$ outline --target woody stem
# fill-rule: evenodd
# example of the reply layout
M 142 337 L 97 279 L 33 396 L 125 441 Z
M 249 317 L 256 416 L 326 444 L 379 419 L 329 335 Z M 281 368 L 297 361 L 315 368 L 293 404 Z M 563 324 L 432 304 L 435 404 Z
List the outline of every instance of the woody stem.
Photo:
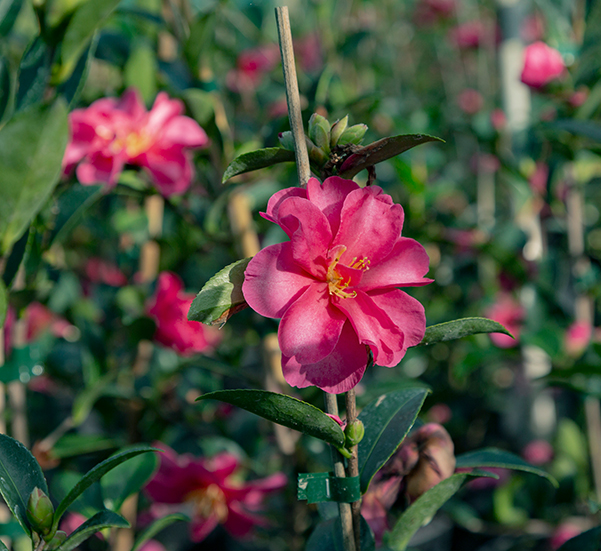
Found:
M 361 499 L 351 503 L 352 520 L 355 542 L 356 551 L 360 551 L 360 543 Z M 346 415 L 347 426 L 351 426 L 357 419 L 356 400 L 355 388 L 351 388 L 345 395 Z M 347 468 L 346 472 L 348 477 L 355 477 L 359 475 L 358 462 L 358 448 L 356 444 L 350 450 L 352 455 L 347 461 Z

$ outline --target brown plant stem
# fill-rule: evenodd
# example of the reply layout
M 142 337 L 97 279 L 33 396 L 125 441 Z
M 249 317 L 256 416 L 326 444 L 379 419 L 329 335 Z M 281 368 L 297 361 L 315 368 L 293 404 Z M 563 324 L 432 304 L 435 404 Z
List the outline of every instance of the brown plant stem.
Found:
M 351 503 L 352 522 L 354 534 L 356 551 L 360 551 L 361 515 L 361 499 Z M 351 388 L 345 395 L 346 415 L 347 426 L 351 425 L 357 420 L 356 399 L 355 389 Z M 356 445 L 350 449 L 352 455 L 347 461 L 347 468 L 346 472 L 348 477 L 355 477 L 359 475 L 358 462 L 358 446 Z

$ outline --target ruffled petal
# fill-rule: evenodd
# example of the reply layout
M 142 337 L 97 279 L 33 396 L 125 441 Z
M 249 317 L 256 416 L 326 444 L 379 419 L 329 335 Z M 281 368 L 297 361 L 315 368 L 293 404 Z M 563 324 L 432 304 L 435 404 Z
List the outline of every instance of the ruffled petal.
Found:
M 280 323 L 278 334 L 280 346 L 283 354 L 288 357 L 294 356 L 299 363 L 315 363 L 331 353 L 339 339 L 346 317 L 338 310 L 330 305 L 330 299 L 326 283 L 314 282 L 305 291 L 286 311 Z
M 296 301 L 314 280 L 294 262 L 292 255 L 292 248 L 290 242 L 286 242 L 267 247 L 254 256 L 246 268 L 242 290 L 246 301 L 252 309 L 261 315 L 272 318 L 281 318 L 292 303 Z
M 278 218 L 278 214 L 279 208 L 283 201 L 291 197 L 298 197 L 307 198 L 307 192 L 305 189 L 298 187 L 292 187 L 281 190 L 277 192 L 269 199 L 266 212 L 261 214 L 264 218 L 279 225 Z
M 373 299 L 361 290 L 356 290 L 357 294 L 355 298 L 340 299 L 336 301 L 336 306 L 348 316 L 358 336 L 360 342 L 370 347 L 374 356 L 374 364 L 391 367 L 396 365 L 405 353 L 403 332 L 393 321 L 386 311 L 379 307 Z
M 164 92 L 160 92 L 157 96 L 153 105 L 148 115 L 146 127 L 149 133 L 153 134 L 161 132 L 168 121 L 182 114 L 184 110 L 183 102 L 171 98 Z
M 158 144 L 164 143 L 169 146 L 176 145 L 181 147 L 200 148 L 208 145 L 209 139 L 205 131 L 200 127 L 196 121 L 188 117 L 182 116 L 176 116 L 167 122 L 161 132 L 158 138 Z
M 224 527 L 229 533 L 238 538 L 246 536 L 252 529 L 255 525 L 264 526 L 267 524 L 266 520 L 258 515 L 254 515 L 245 510 L 241 504 L 237 502 L 230 502 L 228 505 L 228 515 L 226 520 L 224 523 Z
M 135 163 L 146 168 L 149 172 L 157 188 L 163 196 L 168 197 L 172 195 L 184 193 L 189 187 L 192 179 L 193 171 L 191 160 L 186 152 L 180 147 L 174 146 L 167 149 L 161 149 L 155 145 L 152 149 L 141 155 L 135 159 Z
M 366 291 L 379 288 L 403 286 L 422 286 L 430 283 L 434 280 L 422 277 L 429 271 L 429 258 L 423 246 L 413 239 L 401 237 L 395 244 L 393 249 L 386 259 L 377 264 L 370 264 L 369 270 L 365 271 L 361 280 L 360 288 Z
M 216 528 L 219 523 L 218 514 L 214 513 L 208 517 L 194 516 L 190 525 L 190 532 L 191 540 L 195 542 L 199 542 L 203 540 Z
M 80 183 L 84 185 L 91 185 L 103 182 L 112 187 L 116 185 L 118 177 L 123 169 L 124 163 L 122 156 L 108 156 L 99 151 L 86 158 L 83 162 L 79 164 L 76 170 L 77 177 Z
M 129 115 L 133 121 L 139 121 L 146 113 L 146 108 L 138 91 L 136 88 L 131 87 L 126 90 L 119 101 L 116 106 L 119 110 L 123 111 Z
M 336 235 L 340 224 L 340 216 L 344 201 L 349 193 L 359 188 L 358 184 L 351 180 L 344 179 L 336 176 L 333 176 L 326 179 L 321 185 L 316 178 L 309 179 L 307 186 L 307 196 L 311 202 L 317 206 L 323 213 L 330 223 L 332 235 Z
M 381 189 L 377 185 L 355 190 L 347 196 L 342 210 L 340 227 L 332 243 L 332 248 L 338 245 L 343 245 L 348 248 L 340 261 L 348 265 L 355 257 L 359 259 L 367 257 L 372 265 L 376 265 L 386 258 L 391 252 L 401 233 L 404 217 L 402 206 L 395 204 L 390 204 L 390 196 L 383 194 Z
M 359 383 L 366 369 L 368 358 L 366 347 L 359 343 L 358 337 L 351 324 L 347 321 L 343 327 L 338 342 L 330 354 L 318 362 L 311 364 L 301 364 L 293 357 L 282 356 L 282 362 L 283 376 L 291 386 L 302 388 L 310 386 L 316 386 L 329 393 L 340 393 L 348 391 Z

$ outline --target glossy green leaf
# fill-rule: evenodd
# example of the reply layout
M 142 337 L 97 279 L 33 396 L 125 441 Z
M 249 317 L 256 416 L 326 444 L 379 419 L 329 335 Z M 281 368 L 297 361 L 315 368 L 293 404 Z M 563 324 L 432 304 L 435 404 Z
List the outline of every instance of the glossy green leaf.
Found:
M 68 79 L 63 82 L 58 86 L 57 91 L 72 108 L 77 102 L 86 82 L 95 53 L 98 42 L 98 33 L 92 39 L 91 43 L 82 53 L 73 71 Z
M 113 527 L 120 528 L 125 528 L 129 527 L 129 522 L 121 516 L 112 511 L 106 510 L 99 512 L 85 522 L 69 535 L 69 536 L 61 545 L 56 548 L 56 551 L 70 551 L 78 547 L 83 542 L 96 533 L 105 528 Z
M 35 104 L 39 104 L 43 100 L 51 74 L 52 58 L 52 52 L 48 45 L 43 41 L 41 37 L 36 37 L 24 53 L 19 66 L 18 83 L 15 102 L 17 110 L 23 110 Z
M 103 186 L 99 185 L 88 186 L 74 185 L 61 194 L 56 200 L 56 209 L 57 213 L 54 223 L 51 238 L 51 243 L 62 242 L 79 223 L 88 208 L 98 200 L 103 194 Z
M 32 534 L 26 516 L 26 507 L 30 494 L 36 487 L 48 494 L 47 484 L 39 465 L 31 453 L 18 441 L 4 434 L 0 434 L 0 492 L 6 503 L 19 523 L 28 535 Z
M 158 462 L 157 454 L 143 454 L 132 458 L 111 470 L 101 480 L 101 484 L 105 507 L 118 513 L 124 501 L 130 496 L 140 491 L 152 476 L 157 468 Z
M 338 175 L 344 178 L 351 178 L 364 169 L 400 154 L 418 145 L 429 142 L 435 141 L 444 142 L 442 139 L 424 134 L 409 134 L 383 138 L 366 146 L 359 148 L 346 158 L 338 171 Z
M 58 526 L 60 519 L 64 513 L 79 495 L 108 472 L 125 461 L 140 454 L 154 451 L 158 451 L 157 448 L 146 446 L 135 446 L 114 455 L 97 465 L 82 477 L 80 480 L 59 504 L 56 509 L 55 514 L 54 527 Z
M 171 514 L 156 520 L 151 524 L 139 535 L 134 544 L 132 551 L 138 551 L 144 543 L 151 539 L 162 530 L 175 522 L 181 521 L 188 522 L 190 520 L 186 515 L 179 513 Z
M 0 540 L 0 551 L 9 551 L 8 549 L 2 540 Z
M 9 289 L 26 255 L 30 234 L 30 228 L 28 228 L 17 242 L 13 246 L 6 260 L 3 274 L 2 275 L 2 280 L 7 288 Z
M 312 405 L 286 395 L 260 390 L 248 389 L 250 390 L 228 390 L 212 392 L 202 396 L 197 400 L 216 399 L 240 407 L 273 422 L 318 438 L 338 448 L 342 448 L 345 440 L 343 431 L 339 425 L 319 409 Z
M 584 35 L 575 66 L 574 85 L 575 88 L 584 84 L 592 86 L 598 83 L 599 70 L 601 69 L 601 4 L 598 2 L 587 2 L 588 10 Z
M 361 492 L 365 494 L 372 478 L 393 454 L 399 446 L 413 425 L 429 391 L 424 388 L 407 388 L 385 394 L 368 404 L 357 417 L 363 422 L 365 434 L 358 446 L 358 458 Z
M 242 292 L 242 285 L 244 281 L 244 272 L 251 259 L 246 258 L 229 265 L 213 276 L 204 286 L 192 302 L 188 314 L 188 319 L 201 322 L 206 324 L 223 326 L 232 315 L 246 307 L 247 305 Z
M 262 149 L 242 154 L 232 161 L 226 169 L 223 175 L 222 182 L 225 182 L 234 176 L 267 167 L 284 162 L 295 162 L 295 153 L 281 148 L 275 147 Z
M 601 526 L 597 526 L 578 535 L 565 542 L 557 551 L 601 551 Z
M 9 109 L 12 92 L 12 85 L 9 61 L 5 58 L 0 56 L 0 122 L 3 120 Z
M 512 337 L 511 333 L 498 322 L 484 318 L 474 317 L 472 318 L 464 318 L 427 327 L 424 337 L 418 346 L 429 345 L 439 342 L 454 340 L 471 335 L 482 333 L 502 333 Z
M 522 471 L 534 474 L 547 479 L 555 486 L 558 486 L 557 481 L 547 472 L 540 468 L 532 465 L 525 461 L 520 457 L 510 452 L 494 448 L 486 448 L 476 451 L 470 452 L 457 456 L 456 461 L 456 468 L 479 468 L 496 467 Z
M 485 473 L 457 473 L 442 481 L 419 497 L 411 506 L 407 508 L 397 520 L 392 530 L 384 536 L 384 543 L 391 551 L 404 551 L 416 531 L 429 522 L 435 514 L 461 487 L 467 479 L 476 476 L 486 476 Z
M 0 37 L 6 36 L 11 30 L 23 4 L 23 0 L 0 0 Z
M 67 433 L 58 440 L 52 449 L 53 456 L 59 459 L 78 456 L 83 454 L 114 449 L 119 447 L 115 439 L 99 434 L 89 434 Z
M 61 63 L 54 77 L 56 82 L 63 82 L 70 76 L 74 69 L 77 61 L 92 39 L 96 31 L 106 20 L 118 4 L 120 0 L 105 0 L 100 2 L 95 0 L 89 0 L 76 9 L 66 29 L 61 48 Z
M 573 134 L 576 135 L 588 138 L 598 143 L 601 143 L 601 125 L 595 122 L 572 119 L 565 119 L 563 120 L 559 120 L 548 124 L 549 128 L 564 130 Z
M 5 252 L 23 235 L 31 221 L 43 206 L 54 189 L 60 176 L 62 160 L 68 137 L 67 112 L 64 101 L 60 100 L 50 107 L 34 107 L 20 113 L 7 122 L 0 132 L 0 165 L 2 169 L 2 184 L 0 188 L 0 250 Z
M 88 518 L 105 509 L 100 484 L 96 482 L 82 492 L 69 507 L 70 512 L 76 512 Z M 59 502 L 66 497 L 81 479 L 81 474 L 75 471 L 67 470 L 63 470 L 54 475 L 51 480 L 50 485 L 51 495 L 54 500 Z
M 5 286 L 0 278 L 0 327 L 1 329 L 4 325 L 8 307 L 7 292 Z
M 130 87 L 135 86 L 139 91 L 144 103 L 149 104 L 153 101 L 157 93 L 157 85 L 156 81 L 157 67 L 156 55 L 150 45 L 145 42 L 140 41 L 134 48 L 124 68 L 124 74 L 125 86 Z
M 338 516 L 319 523 L 311 534 L 305 547 L 306 551 L 345 551 L 340 520 Z M 360 547 L 362 551 L 373 551 L 375 548 L 375 542 L 373 534 L 365 519 L 361 516 Z

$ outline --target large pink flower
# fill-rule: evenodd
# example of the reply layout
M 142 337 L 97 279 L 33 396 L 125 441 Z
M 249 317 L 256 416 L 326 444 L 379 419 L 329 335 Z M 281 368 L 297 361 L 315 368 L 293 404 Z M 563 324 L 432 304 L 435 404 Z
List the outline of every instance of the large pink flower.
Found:
M 243 291 L 246 301 L 258 313 L 267 317 L 280 318 L 279 335 L 284 376 L 289 384 L 299 387 L 316 386 L 330 393 L 346 392 L 359 382 L 366 368 L 369 346 L 378 365 L 392 367 L 398 364 L 408 348 L 421 342 L 426 328 L 423 305 L 396 287 L 425 285 L 433 281 L 423 277 L 428 270 L 429 259 L 423 247 L 415 241 L 401 236 L 404 214 L 401 206 L 393 204 L 392 198 L 376 186 L 361 188 L 353 181 L 331 176 L 321 184 L 313 177 L 305 188 L 290 188 L 277 192 L 270 200 L 264 217 L 280 225 L 291 241 L 266 247 L 251 260 L 246 270 Z
M 224 452 L 210 459 L 195 458 L 190 455 L 178 455 L 165 445 L 159 443 L 155 446 L 166 451 L 160 455 L 160 468 L 146 486 L 146 492 L 155 503 L 151 511 L 154 516 L 162 516 L 177 509 L 187 511 L 192 516 L 191 537 L 193 541 L 201 541 L 220 523 L 234 536 L 242 537 L 248 534 L 255 525 L 266 525 L 266 521 L 260 514 L 265 496 L 269 493 L 282 489 L 287 484 L 287 477 L 282 473 L 277 473 L 269 477 L 244 483 L 238 481 L 239 461 L 234 455 Z
M 183 355 L 205 352 L 215 346 L 221 339 L 217 329 L 207 327 L 198 322 L 187 320 L 187 313 L 194 298 L 194 294 L 183 292 L 183 283 L 177 275 L 169 272 L 163 272 L 159 276 L 155 295 L 148 308 L 148 312 L 154 319 L 157 325 L 155 339 L 162 344 L 175 350 Z
M 565 72 L 565 65 L 560 52 L 544 43 L 539 41 L 528 46 L 525 50 L 524 66 L 521 75 L 521 81 L 529 86 L 538 88 L 559 77 Z
M 116 185 L 119 175 L 126 164 L 141 166 L 146 170 L 162 195 L 167 196 L 184 193 L 190 185 L 193 175 L 193 166 L 189 149 L 203 147 L 208 144 L 208 137 L 202 128 L 192 119 L 182 115 L 184 108 L 182 101 L 171 99 L 163 92 L 159 93 L 151 110 L 147 111 L 137 91 L 130 87 L 120 99 L 104 98 L 96 101 L 88 108 L 74 110 L 69 117 L 71 136 L 63 161 L 64 172 L 68 173 L 79 163 L 76 170 L 77 177 L 82 184 L 87 185 L 103 182 L 111 186 Z

